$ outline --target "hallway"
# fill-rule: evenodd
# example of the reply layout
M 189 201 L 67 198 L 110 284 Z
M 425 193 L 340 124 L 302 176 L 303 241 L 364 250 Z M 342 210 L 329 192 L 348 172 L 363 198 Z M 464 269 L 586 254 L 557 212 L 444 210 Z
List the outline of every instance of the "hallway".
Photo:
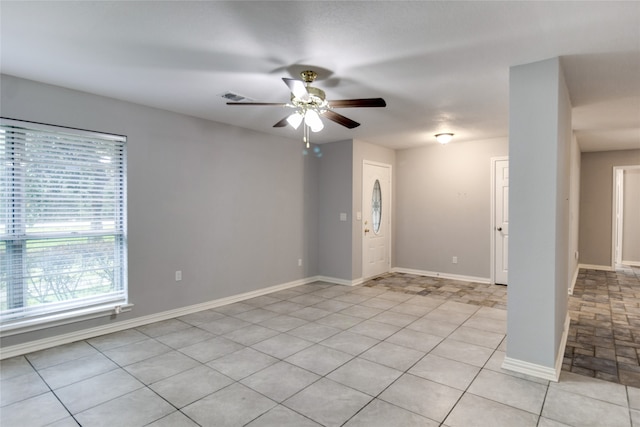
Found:
M 571 321 L 562 370 L 586 376 L 640 388 L 640 267 L 625 267 L 616 271 L 608 271 L 580 269 L 572 297 L 569 298 L 569 310 Z M 364 286 L 380 289 L 495 308 L 506 309 L 507 287 L 398 273 L 392 273 L 366 282 Z
M 569 309 L 571 320 L 569 335 L 562 370 L 636 387 L 640 387 L 640 365 L 638 354 L 640 347 L 640 267 L 625 267 L 616 271 L 580 270 L 573 294 L 569 300 Z

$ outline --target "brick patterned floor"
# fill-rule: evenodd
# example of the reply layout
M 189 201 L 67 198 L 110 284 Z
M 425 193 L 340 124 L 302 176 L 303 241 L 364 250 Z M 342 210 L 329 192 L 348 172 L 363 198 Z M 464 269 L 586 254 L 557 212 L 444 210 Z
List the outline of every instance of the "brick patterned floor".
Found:
M 570 327 L 563 365 L 563 370 L 640 388 L 640 268 L 626 267 L 613 272 L 580 269 L 573 294 L 569 299 Z
M 389 273 L 363 283 L 363 286 L 390 290 L 409 294 L 427 296 L 477 305 L 502 309 L 506 309 L 507 299 L 507 287 L 502 285 L 495 285 L 473 282 L 469 282 L 442 278 L 428 277 L 403 273 Z
M 572 297 L 569 298 L 570 328 L 562 369 L 579 374 L 640 388 L 640 267 L 626 267 L 617 271 L 610 272 L 597 270 L 580 269 Z M 423 295 L 477 305 L 505 309 L 507 304 L 507 286 L 493 285 L 400 273 L 390 273 L 365 282 L 362 286 L 384 289 L 416 295 Z

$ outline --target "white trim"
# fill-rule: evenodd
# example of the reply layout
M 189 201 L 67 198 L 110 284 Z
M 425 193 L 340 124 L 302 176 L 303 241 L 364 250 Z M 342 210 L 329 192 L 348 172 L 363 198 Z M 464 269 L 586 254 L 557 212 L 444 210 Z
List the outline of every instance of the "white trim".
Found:
M 547 380 L 557 382 L 560 374 L 553 368 L 524 361 L 507 357 L 505 357 L 501 368 L 508 370 Z
M 535 364 L 517 359 L 505 357 L 501 368 L 551 381 L 558 382 L 560 376 L 562 364 L 564 357 L 564 353 L 569 333 L 570 317 L 568 313 L 567 313 L 564 326 L 562 339 L 556 356 L 555 365 L 553 368 L 551 367 Z
M 600 270 L 605 271 L 615 271 L 615 270 L 612 266 L 602 265 L 583 264 L 579 264 L 577 268 L 584 269 Z
M 499 161 L 509 161 L 509 156 L 490 157 L 491 167 L 490 176 L 491 180 L 490 195 L 490 232 L 492 237 L 490 239 L 490 284 L 495 284 L 495 230 L 496 226 L 495 221 L 495 173 L 496 163 Z
M 193 313 L 237 302 L 294 287 L 319 281 L 319 276 L 315 276 L 248 292 L 189 306 L 122 321 L 105 325 L 32 341 L 2 348 L 0 355 L 0 360 L 77 341 L 83 340 L 136 327 Z
M 624 224 L 623 217 L 624 207 L 624 172 L 627 170 L 635 170 L 640 169 L 640 165 L 626 165 L 622 166 L 613 166 L 612 213 L 612 223 L 611 264 L 612 272 L 617 264 L 626 264 L 621 260 L 622 254 L 623 228 Z M 620 183 L 620 192 L 617 188 Z M 619 217 L 615 214 L 619 211 Z
M 620 264 L 627 266 L 640 266 L 640 261 L 628 261 L 622 260 L 622 263 Z
M 365 166 L 367 165 L 388 168 L 389 174 L 389 190 L 388 229 L 388 236 L 387 243 L 388 247 L 387 256 L 388 263 L 387 272 L 391 272 L 391 262 L 393 238 L 392 234 L 393 228 L 393 219 L 392 215 L 393 211 L 393 166 L 390 164 L 363 159 L 362 164 L 361 187 L 361 212 L 364 212 L 364 207 L 366 204 L 364 187 L 365 183 Z M 366 247 L 365 242 L 366 236 L 363 232 L 361 235 L 361 264 L 362 274 L 364 275 L 366 259 L 365 253 L 366 251 Z M 363 283 L 363 278 L 353 280 L 352 282 L 361 281 L 358 283 L 353 284 L 359 284 Z M 362 226 L 359 227 L 362 233 Z
M 573 276 L 568 292 L 569 295 L 573 295 L 573 291 L 577 280 L 580 268 L 579 266 L 576 266 Z
M 411 269 L 398 267 L 395 267 L 390 270 L 393 272 L 412 274 L 422 276 L 442 278 L 469 282 L 473 282 L 487 284 L 492 284 L 490 278 L 461 275 L 445 273 L 428 271 Z
M 563 329 L 563 333 L 556 357 L 555 370 L 557 375 L 555 381 L 557 382 L 559 378 L 561 372 L 562 364 L 564 359 L 564 355 L 569 333 L 570 321 L 570 316 L 568 312 L 566 314 L 564 327 Z
M 49 316 L 37 318 L 19 322 L 0 325 L 0 337 L 2 338 L 10 336 L 64 325 L 112 315 L 113 316 L 122 313 L 131 311 L 134 304 L 128 304 L 122 302 L 118 303 L 104 304 L 96 307 L 92 307 L 82 310 L 77 309 L 66 313 L 54 313 Z
M 364 281 L 363 278 L 354 279 L 352 280 L 342 279 L 324 276 L 315 276 L 315 280 L 317 281 L 321 281 L 328 282 L 340 285 L 349 286 L 356 286 L 361 284 L 365 282 Z
M 624 168 L 617 166 L 613 166 L 612 213 L 612 221 L 611 264 L 612 268 L 621 261 L 623 224 L 624 178 Z

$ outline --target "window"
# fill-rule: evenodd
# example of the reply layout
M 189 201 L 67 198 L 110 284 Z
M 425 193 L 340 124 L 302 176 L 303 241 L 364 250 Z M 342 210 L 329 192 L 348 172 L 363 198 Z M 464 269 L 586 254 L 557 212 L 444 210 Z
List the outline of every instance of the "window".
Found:
M 381 189 L 379 180 L 376 179 L 373 189 L 372 198 L 371 208 L 372 212 L 372 216 L 373 230 L 376 235 L 379 234 L 381 222 L 382 210 L 382 200 Z
M 3 330 L 15 325 L 46 322 L 93 311 L 103 310 L 127 303 L 126 167 L 126 137 L 117 136 L 6 119 L 0 120 L 0 310 Z

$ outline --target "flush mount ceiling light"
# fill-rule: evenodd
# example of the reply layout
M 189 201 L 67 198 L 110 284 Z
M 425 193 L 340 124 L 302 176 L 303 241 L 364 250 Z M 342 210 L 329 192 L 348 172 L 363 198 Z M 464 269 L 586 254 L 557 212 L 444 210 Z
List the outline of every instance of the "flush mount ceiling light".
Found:
M 441 144 L 443 144 L 443 145 L 448 143 L 451 141 L 454 134 L 452 133 L 440 133 L 435 135 L 436 140 Z
M 303 141 L 309 149 L 309 132 L 320 132 L 324 127 L 321 116 L 350 129 L 355 128 L 361 124 L 333 111 L 334 108 L 379 107 L 386 107 L 386 102 L 381 98 L 350 99 L 330 101 L 326 100 L 325 92 L 310 85 L 317 77 L 317 73 L 310 70 L 300 72 L 302 80 L 298 80 L 286 78 L 282 79 L 291 91 L 291 103 L 237 102 L 228 102 L 229 105 L 280 106 L 294 109 L 294 112 L 274 125 L 274 127 L 284 127 L 288 124 L 296 130 L 303 123 Z

